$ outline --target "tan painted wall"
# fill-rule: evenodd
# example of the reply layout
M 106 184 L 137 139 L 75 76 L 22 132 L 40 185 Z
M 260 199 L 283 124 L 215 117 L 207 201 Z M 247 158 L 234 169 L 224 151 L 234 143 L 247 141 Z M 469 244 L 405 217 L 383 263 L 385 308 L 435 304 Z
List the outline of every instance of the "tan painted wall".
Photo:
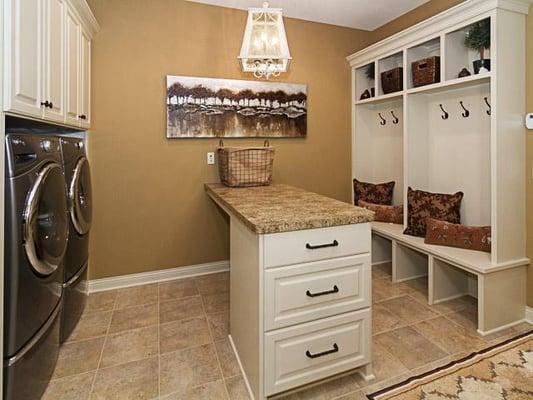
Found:
M 144 0 L 88 0 L 102 28 L 93 43 L 93 131 L 90 137 L 95 209 L 91 243 L 91 279 L 226 259 L 228 255 L 228 220 L 204 195 L 201 183 L 216 180 L 216 169 L 205 164 L 206 152 L 215 149 L 217 140 L 165 140 L 164 76 L 168 74 L 246 79 L 251 79 L 239 71 L 235 58 L 239 51 L 245 20 L 245 12 L 173 0 L 153 0 L 148 7 Z M 350 131 L 350 74 L 344 57 L 372 42 L 380 40 L 461 2 L 461 0 L 433 0 L 371 33 L 285 18 L 285 23 L 294 61 L 284 81 L 308 83 L 309 102 L 308 138 L 272 141 L 277 150 L 274 177 L 276 181 L 289 183 L 347 201 L 350 196 Z M 528 255 L 533 259 L 533 180 L 530 175 L 533 159 L 533 134 L 527 134 Z M 533 112 L 533 6 L 528 19 L 528 91 L 527 106 Z M 528 304 L 533 307 L 533 272 L 528 278 Z M 239 144 L 258 143 L 238 140 Z
M 372 42 L 378 41 L 427 18 L 462 2 L 462 0 L 433 0 L 420 7 L 381 27 L 373 32 Z M 526 174 L 527 206 L 527 250 L 529 259 L 533 259 L 533 149 L 533 134 L 529 130 L 526 137 L 526 149 L 527 153 Z M 533 112 L 533 4 L 529 10 L 529 14 L 527 18 L 527 31 L 526 35 L 527 49 L 527 108 L 529 112 Z M 533 307 L 533 267 L 530 267 L 528 277 L 528 305 Z
M 93 128 L 89 140 L 94 192 L 94 221 L 91 237 L 90 275 L 92 279 L 228 259 L 228 221 L 203 192 L 203 183 L 215 181 L 217 175 L 214 167 L 206 165 L 206 152 L 214 150 L 219 140 L 166 140 L 165 135 L 165 78 L 166 74 L 245 79 L 252 78 L 240 72 L 236 58 L 239 52 L 246 18 L 245 12 L 176 0 L 89 0 L 90 5 L 102 28 L 93 42 L 92 82 Z M 284 19 L 293 60 L 290 73 L 281 80 L 308 84 L 308 138 L 298 140 L 271 140 L 276 149 L 274 180 L 289 183 L 346 201 L 350 200 L 350 71 L 345 57 L 368 44 L 370 33 L 292 19 Z M 237 141 L 240 146 L 261 141 Z
M 383 39 L 424 20 L 445 10 L 464 1 L 465 0 L 432 0 L 386 24 L 372 32 L 372 42 L 376 42 Z

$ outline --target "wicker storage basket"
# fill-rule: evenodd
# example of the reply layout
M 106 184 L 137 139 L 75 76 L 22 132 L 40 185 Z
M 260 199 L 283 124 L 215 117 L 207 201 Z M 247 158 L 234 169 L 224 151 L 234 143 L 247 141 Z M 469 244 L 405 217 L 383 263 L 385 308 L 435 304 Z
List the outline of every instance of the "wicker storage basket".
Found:
M 398 67 L 381 73 L 381 80 L 382 90 L 384 94 L 396 92 L 403 90 L 403 67 Z
M 221 182 L 225 185 L 231 187 L 239 187 L 266 186 L 271 184 L 274 155 L 274 148 L 269 146 L 269 142 L 265 141 L 264 147 L 249 147 L 245 148 L 233 147 L 224 147 L 223 143 L 221 140 L 218 150 L 219 173 Z
M 413 86 L 417 87 L 440 82 L 440 56 L 435 56 L 412 62 L 412 74 Z

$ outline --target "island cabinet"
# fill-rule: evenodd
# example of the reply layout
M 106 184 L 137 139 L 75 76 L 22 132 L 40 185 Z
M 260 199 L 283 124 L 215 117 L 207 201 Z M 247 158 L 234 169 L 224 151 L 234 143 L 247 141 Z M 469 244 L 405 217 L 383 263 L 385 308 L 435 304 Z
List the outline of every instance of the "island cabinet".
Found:
M 205 186 L 208 194 L 230 217 L 230 339 L 250 394 L 257 400 L 297 388 L 357 368 L 365 379 L 372 379 L 371 362 L 371 229 L 372 212 L 351 205 L 285 185 L 251 188 L 227 188 L 218 184 L 210 184 Z

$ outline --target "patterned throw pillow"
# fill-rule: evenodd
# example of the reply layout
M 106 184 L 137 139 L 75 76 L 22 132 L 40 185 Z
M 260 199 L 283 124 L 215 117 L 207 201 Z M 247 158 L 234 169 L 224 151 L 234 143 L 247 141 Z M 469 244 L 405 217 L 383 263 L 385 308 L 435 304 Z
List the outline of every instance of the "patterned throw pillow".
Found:
M 365 182 L 361 182 L 356 179 L 353 180 L 354 190 L 354 204 L 357 205 L 359 200 L 365 201 L 369 203 L 377 204 L 392 205 L 393 193 L 395 183 L 394 181 L 386 183 L 376 184 Z
M 460 208 L 462 199 L 464 195 L 462 191 L 454 194 L 443 194 L 427 192 L 419 190 L 414 190 L 409 187 L 407 197 L 407 227 L 404 231 L 404 234 L 415 236 L 425 237 L 426 233 L 426 221 L 428 217 L 449 222 L 456 224 L 460 224 Z
M 365 208 L 374 212 L 375 214 L 374 220 L 380 222 L 386 222 L 398 224 L 403 224 L 403 206 L 401 205 L 397 206 L 376 204 L 366 202 L 362 200 L 358 200 L 358 206 Z
M 430 244 L 434 244 L 487 252 L 491 253 L 491 226 L 476 227 L 454 224 L 444 221 L 437 220 L 432 218 L 428 218 L 426 232 L 425 243 Z

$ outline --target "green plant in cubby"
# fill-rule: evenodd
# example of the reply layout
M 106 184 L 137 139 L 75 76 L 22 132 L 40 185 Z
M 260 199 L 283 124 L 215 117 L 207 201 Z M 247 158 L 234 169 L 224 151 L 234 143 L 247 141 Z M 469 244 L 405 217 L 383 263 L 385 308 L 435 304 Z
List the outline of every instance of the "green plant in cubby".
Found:
M 474 74 L 478 74 L 484 72 L 490 71 L 490 59 L 485 59 L 484 54 L 485 54 L 485 50 L 490 49 L 491 41 L 491 36 L 490 19 L 488 18 L 471 25 L 466 35 L 464 43 L 466 47 L 475 50 L 479 52 L 480 59 L 473 61 Z

